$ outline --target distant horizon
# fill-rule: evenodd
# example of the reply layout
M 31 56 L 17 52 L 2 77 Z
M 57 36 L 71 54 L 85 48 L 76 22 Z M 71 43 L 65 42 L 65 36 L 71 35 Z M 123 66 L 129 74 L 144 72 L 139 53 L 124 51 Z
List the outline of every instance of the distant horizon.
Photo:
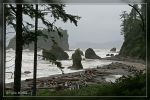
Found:
M 73 43 L 71 46 L 69 42 L 69 50 L 80 48 L 81 49 L 93 48 L 94 49 L 109 49 L 113 48 L 113 47 L 117 49 L 121 49 L 121 47 L 124 41 L 118 41 L 120 40 L 116 41 L 118 40 L 114 41 L 110 41 L 101 43 L 96 42 L 98 43 L 94 42 L 84 41 L 77 42 L 76 44 L 73 45 Z M 81 44 L 80 47 L 79 45 L 77 47 L 77 44 L 80 44 L 79 43 L 82 44 L 84 43 L 89 45 L 88 46 L 84 45 L 86 46 L 83 45 L 81 48 Z M 116 46 L 116 42 L 118 42 L 117 46 Z M 99 46 L 96 47 L 95 45 L 99 45 Z M 114 45 L 109 44 L 111 43 Z M 6 48 L 8 45 L 7 43 Z M 90 45 L 93 44 L 94 44 L 94 45 Z M 114 42 L 115 44 L 113 44 Z M 107 44 L 108 44 L 108 45 L 107 46 Z M 103 45 L 105 46 L 102 46 Z M 110 47 L 110 45 L 111 45 L 111 46 Z M 25 49 L 24 48 L 24 50 L 25 50 Z
M 77 27 L 71 23 L 70 22 L 64 23 L 63 22 L 59 20 L 56 22 L 56 26 L 59 27 L 60 27 L 68 32 L 69 36 L 68 41 L 70 45 L 70 46 L 78 44 L 78 42 L 86 42 L 86 41 L 94 43 L 103 43 L 111 41 L 123 41 L 123 35 L 120 34 L 121 28 L 120 26 L 122 21 L 121 22 L 120 16 L 123 10 L 128 12 L 132 9 L 126 4 L 122 4 L 118 5 L 114 4 L 108 5 L 93 5 L 95 4 L 87 5 L 73 5 L 69 4 L 71 5 L 66 5 L 65 9 L 67 13 L 80 16 L 82 18 L 78 21 L 78 25 Z M 7 38 L 6 42 L 7 44 L 5 45 L 8 45 L 8 41 L 16 34 L 14 33 L 10 34 L 10 33 L 5 37 Z M 34 20 L 24 15 L 24 20 L 27 21 L 34 22 Z M 44 27 L 41 21 L 39 19 L 39 27 Z M 7 32 L 12 32 L 12 29 L 7 27 Z M 48 15 L 47 18 L 49 18 Z
M 124 41 L 117 40 L 115 41 L 109 41 L 101 43 L 99 42 L 100 43 L 96 42 L 83 41 L 77 42 L 77 43 L 73 45 L 69 45 L 69 48 L 73 49 L 76 48 L 84 48 L 84 49 L 88 48 L 101 49 L 110 49 L 114 47 L 118 49 L 120 49 Z

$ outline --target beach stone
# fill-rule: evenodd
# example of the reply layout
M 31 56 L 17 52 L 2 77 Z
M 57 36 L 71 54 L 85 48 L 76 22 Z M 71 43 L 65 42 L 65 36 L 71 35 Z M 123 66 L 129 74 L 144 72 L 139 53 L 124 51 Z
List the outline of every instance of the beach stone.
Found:
M 110 56 L 110 54 L 106 54 L 106 56 Z
M 70 67 L 68 68 L 78 70 L 80 69 L 83 69 L 82 62 L 81 64 L 82 57 L 80 56 L 84 54 L 83 53 L 80 49 L 76 49 L 74 53 L 72 55 L 73 65 Z
M 30 74 L 32 72 L 28 71 L 24 71 L 25 74 Z
M 116 52 L 116 48 L 113 48 L 109 51 Z
M 96 54 L 92 48 L 88 48 L 85 52 L 85 58 L 90 59 L 99 59 L 102 58 L 97 55 Z
M 50 59 L 55 60 L 68 60 L 69 58 L 68 54 L 65 52 L 64 51 L 62 48 L 57 45 L 53 45 L 52 47 L 53 48 L 49 50 L 43 49 L 42 54 L 43 54 L 43 58 L 47 60 L 52 60 Z

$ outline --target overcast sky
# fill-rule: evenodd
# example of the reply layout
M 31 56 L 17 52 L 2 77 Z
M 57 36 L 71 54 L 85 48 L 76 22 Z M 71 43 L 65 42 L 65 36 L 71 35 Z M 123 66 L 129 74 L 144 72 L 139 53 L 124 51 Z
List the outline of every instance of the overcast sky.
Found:
M 57 25 L 63 28 L 68 30 L 69 38 L 69 43 L 71 44 L 75 44 L 79 42 L 89 42 L 98 43 L 102 43 L 110 41 L 123 41 L 123 37 L 124 36 L 120 35 L 120 31 L 121 27 L 120 26 L 121 24 L 120 15 L 122 12 L 123 11 L 127 11 L 128 13 L 131 9 L 132 8 L 127 5 L 119 5 L 121 4 L 115 5 L 111 5 L 113 4 L 107 5 L 100 5 L 96 4 L 98 5 L 67 5 L 66 8 L 66 12 L 76 15 L 82 16 L 81 17 L 81 18 L 78 22 L 78 26 L 76 27 L 75 25 L 68 23 L 70 22 L 63 24 L 65 23 L 58 22 Z
M 76 4 L 77 5 L 68 4 L 70 5 L 66 5 L 65 9 L 67 13 L 80 16 L 81 18 L 78 22 L 78 26 L 76 27 L 73 23 L 67 22 L 69 23 L 64 23 L 61 21 L 57 21 L 56 25 L 64 29 L 68 30 L 69 38 L 69 43 L 70 45 L 74 45 L 80 42 L 87 42 L 98 43 L 102 43 L 112 41 L 123 41 L 123 37 L 124 36 L 120 35 L 120 31 L 121 27 L 119 26 L 121 25 L 120 14 L 123 12 L 121 11 L 126 11 L 128 12 L 132 9 L 126 4 L 113 4 L 108 5 L 100 4 L 94 4 L 90 5 L 86 4 L 82 5 Z M 25 16 L 24 19 L 25 19 L 31 22 L 33 21 L 31 20 Z M 39 26 L 43 26 L 41 22 L 40 21 Z

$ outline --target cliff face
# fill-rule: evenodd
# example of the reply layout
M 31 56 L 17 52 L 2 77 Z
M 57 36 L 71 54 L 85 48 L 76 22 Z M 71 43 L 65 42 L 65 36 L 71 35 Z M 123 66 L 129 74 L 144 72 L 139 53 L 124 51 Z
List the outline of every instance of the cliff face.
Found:
M 46 39 L 43 37 L 38 37 L 38 43 L 37 41 L 38 46 L 38 50 L 45 49 L 51 49 L 51 47 L 53 44 L 52 40 L 51 42 L 51 37 L 54 37 L 55 41 L 58 43 L 58 47 L 59 46 L 64 50 L 69 50 L 68 37 L 67 30 L 59 30 L 62 32 L 63 36 L 63 37 L 60 38 L 57 32 L 49 32 L 45 29 L 41 31 L 43 32 L 43 33 L 48 35 L 48 39 Z M 11 39 L 7 47 L 8 50 L 10 48 L 15 49 L 16 45 L 14 44 L 16 44 L 16 40 L 15 37 Z M 33 42 L 28 45 L 24 45 L 23 49 L 26 49 L 33 50 L 34 46 L 33 47 Z

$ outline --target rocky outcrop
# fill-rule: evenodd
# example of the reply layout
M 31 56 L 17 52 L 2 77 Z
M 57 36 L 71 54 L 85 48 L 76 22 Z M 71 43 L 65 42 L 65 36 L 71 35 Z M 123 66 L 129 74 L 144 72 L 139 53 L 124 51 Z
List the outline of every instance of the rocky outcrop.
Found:
M 62 48 L 57 45 L 55 45 L 51 48 L 53 49 L 47 50 L 43 49 L 42 54 L 44 59 L 51 60 L 55 60 L 53 61 L 58 60 L 65 60 L 69 59 L 69 57 L 67 53 L 65 52 L 64 51 Z
M 116 48 L 113 48 L 109 51 L 116 52 Z
M 106 56 L 114 56 L 114 54 L 106 54 Z
M 96 54 L 92 48 L 88 48 L 85 52 L 85 58 L 90 59 L 99 59 L 102 58 L 97 55 Z
M 110 54 L 106 54 L 106 56 L 110 56 Z
M 76 49 L 74 53 L 72 55 L 73 65 L 70 67 L 68 68 L 76 70 L 81 69 L 83 69 L 82 62 L 81 64 L 82 57 L 80 56 L 84 54 L 83 53 L 80 49 Z
M 43 49 L 47 49 L 47 50 L 51 49 L 51 48 L 53 44 L 52 39 L 51 41 L 51 37 L 55 37 L 54 38 L 58 45 L 60 47 L 64 50 L 69 50 L 68 37 L 67 30 L 58 29 L 61 31 L 61 32 L 63 36 L 64 37 L 60 37 L 57 32 L 48 32 L 48 30 L 44 29 L 43 28 L 42 32 L 47 35 L 48 35 L 48 39 L 47 39 L 43 37 L 42 36 L 38 37 L 38 39 L 37 43 L 38 47 L 37 49 L 39 50 Z M 9 48 L 15 49 L 16 45 L 15 46 L 16 42 L 16 37 L 15 37 L 11 39 L 7 47 L 7 49 L 11 49 Z M 23 49 L 26 49 L 33 50 L 34 48 L 33 42 L 28 45 L 24 45 Z

